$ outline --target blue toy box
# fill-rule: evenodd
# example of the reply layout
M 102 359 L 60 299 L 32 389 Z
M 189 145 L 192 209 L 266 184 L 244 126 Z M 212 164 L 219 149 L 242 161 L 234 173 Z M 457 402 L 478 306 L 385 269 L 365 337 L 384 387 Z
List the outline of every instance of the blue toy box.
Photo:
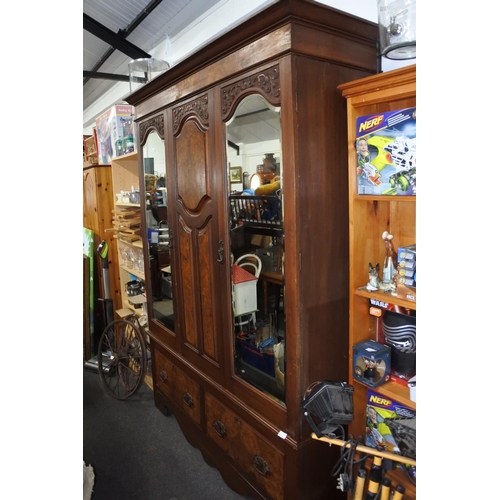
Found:
M 366 340 L 353 346 L 353 378 L 370 387 L 376 387 L 386 382 L 390 379 L 391 361 L 391 347 L 372 340 Z

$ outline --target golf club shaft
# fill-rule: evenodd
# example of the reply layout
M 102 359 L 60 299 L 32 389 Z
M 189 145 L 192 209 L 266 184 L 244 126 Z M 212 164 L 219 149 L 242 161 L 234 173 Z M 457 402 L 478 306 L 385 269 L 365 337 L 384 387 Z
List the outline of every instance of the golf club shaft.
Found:
M 366 477 L 366 470 L 362 468 L 361 467 L 358 471 L 358 476 L 357 476 L 355 492 L 354 499 L 352 500 L 362 500 L 363 498 L 363 494 Z
M 391 481 L 386 477 L 385 476 L 382 480 L 382 482 L 380 500 L 389 500 L 390 496 Z
M 397 485 L 396 488 L 393 498 L 393 500 L 402 500 L 404 495 L 405 489 L 402 485 Z
M 374 500 L 377 496 L 381 481 L 382 477 L 382 458 L 377 456 L 373 457 L 373 462 L 370 469 L 370 479 L 368 485 L 367 493 L 365 495 L 364 500 Z

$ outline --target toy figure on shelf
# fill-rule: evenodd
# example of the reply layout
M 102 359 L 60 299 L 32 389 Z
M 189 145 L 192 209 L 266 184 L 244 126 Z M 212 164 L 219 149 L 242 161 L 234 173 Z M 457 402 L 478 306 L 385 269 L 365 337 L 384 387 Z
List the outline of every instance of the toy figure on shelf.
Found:
M 399 275 L 401 268 L 402 267 L 398 264 L 395 270 L 392 280 L 393 289 L 394 295 L 397 295 L 397 290 L 399 282 Z
M 364 356 L 363 360 L 365 364 L 365 369 L 363 375 L 363 377 L 370 381 L 374 381 L 377 371 L 377 362 Z
M 393 279 L 387 283 L 379 279 L 379 273 L 380 265 L 377 263 L 374 267 L 370 261 L 368 268 L 368 273 L 369 279 L 367 285 L 364 287 L 359 288 L 361 289 L 365 289 L 369 291 L 374 291 L 378 290 L 386 292 L 396 292 L 396 285 Z
M 370 261 L 368 268 L 368 272 L 369 280 L 365 288 L 369 291 L 374 291 L 379 289 L 379 285 L 380 281 L 379 276 L 379 266 L 378 262 L 375 267 L 373 266 Z
M 394 251 L 392 241 L 393 235 L 384 230 L 382 237 L 383 241 L 384 239 L 386 250 L 386 255 L 384 259 L 384 263 L 382 277 L 382 281 L 387 284 L 392 282 L 395 272 L 395 267 L 394 262 L 397 262 L 397 256 Z

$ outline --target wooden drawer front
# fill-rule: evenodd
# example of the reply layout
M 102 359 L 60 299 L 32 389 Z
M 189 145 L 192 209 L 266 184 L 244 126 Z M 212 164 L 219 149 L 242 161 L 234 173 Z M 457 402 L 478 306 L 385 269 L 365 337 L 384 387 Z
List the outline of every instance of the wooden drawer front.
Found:
M 200 386 L 193 381 L 178 368 L 160 353 L 155 350 L 154 353 L 155 358 L 156 384 L 159 388 L 174 400 L 175 403 L 180 407 L 200 426 L 201 421 L 200 400 Z
M 170 252 L 169 250 L 167 251 L 162 251 L 158 252 L 158 263 L 160 268 L 163 267 L 168 266 L 170 263 Z
M 245 474 L 274 500 L 283 500 L 283 477 L 284 455 L 249 425 L 243 421 L 234 413 L 222 404 L 210 394 L 206 393 L 205 399 L 207 423 L 207 433 L 238 465 Z

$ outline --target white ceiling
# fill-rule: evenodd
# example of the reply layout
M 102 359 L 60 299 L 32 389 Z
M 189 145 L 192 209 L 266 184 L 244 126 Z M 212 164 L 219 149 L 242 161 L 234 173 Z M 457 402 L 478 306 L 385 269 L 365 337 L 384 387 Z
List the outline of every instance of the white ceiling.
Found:
M 150 13 L 126 36 L 126 40 L 154 58 L 166 60 L 171 67 L 222 34 L 272 4 L 276 0 L 183 0 L 158 1 L 152 0 L 83 0 L 83 13 L 106 27 L 114 34 L 127 30 L 142 11 L 147 8 Z M 90 133 L 95 123 L 95 118 L 115 104 L 124 102 L 123 98 L 131 92 L 129 83 L 103 79 L 84 78 L 83 95 L 83 133 Z M 128 77 L 128 63 L 133 59 L 84 29 L 83 34 L 83 70 L 122 75 Z M 377 23 L 377 0 L 322 0 L 318 2 Z M 382 71 L 416 63 L 416 59 L 409 61 L 383 61 Z M 99 67 L 96 66 L 106 53 L 111 53 Z
M 190 23 L 221 0 L 171 0 L 160 2 L 150 13 L 125 39 L 151 55 L 161 43 L 165 41 L 168 35 L 175 36 Z M 151 2 L 150 0 L 109 0 L 105 2 L 98 0 L 83 0 L 83 13 L 95 20 L 116 34 L 121 30 L 125 30 L 134 20 Z M 91 71 L 111 46 L 84 29 L 83 34 L 83 69 Z M 83 96 L 83 108 L 86 109 L 111 88 L 116 85 L 116 81 L 99 79 L 91 79 L 86 82 L 84 77 Z M 128 75 L 128 67 L 131 57 L 115 49 L 110 56 L 97 71 L 104 73 Z

